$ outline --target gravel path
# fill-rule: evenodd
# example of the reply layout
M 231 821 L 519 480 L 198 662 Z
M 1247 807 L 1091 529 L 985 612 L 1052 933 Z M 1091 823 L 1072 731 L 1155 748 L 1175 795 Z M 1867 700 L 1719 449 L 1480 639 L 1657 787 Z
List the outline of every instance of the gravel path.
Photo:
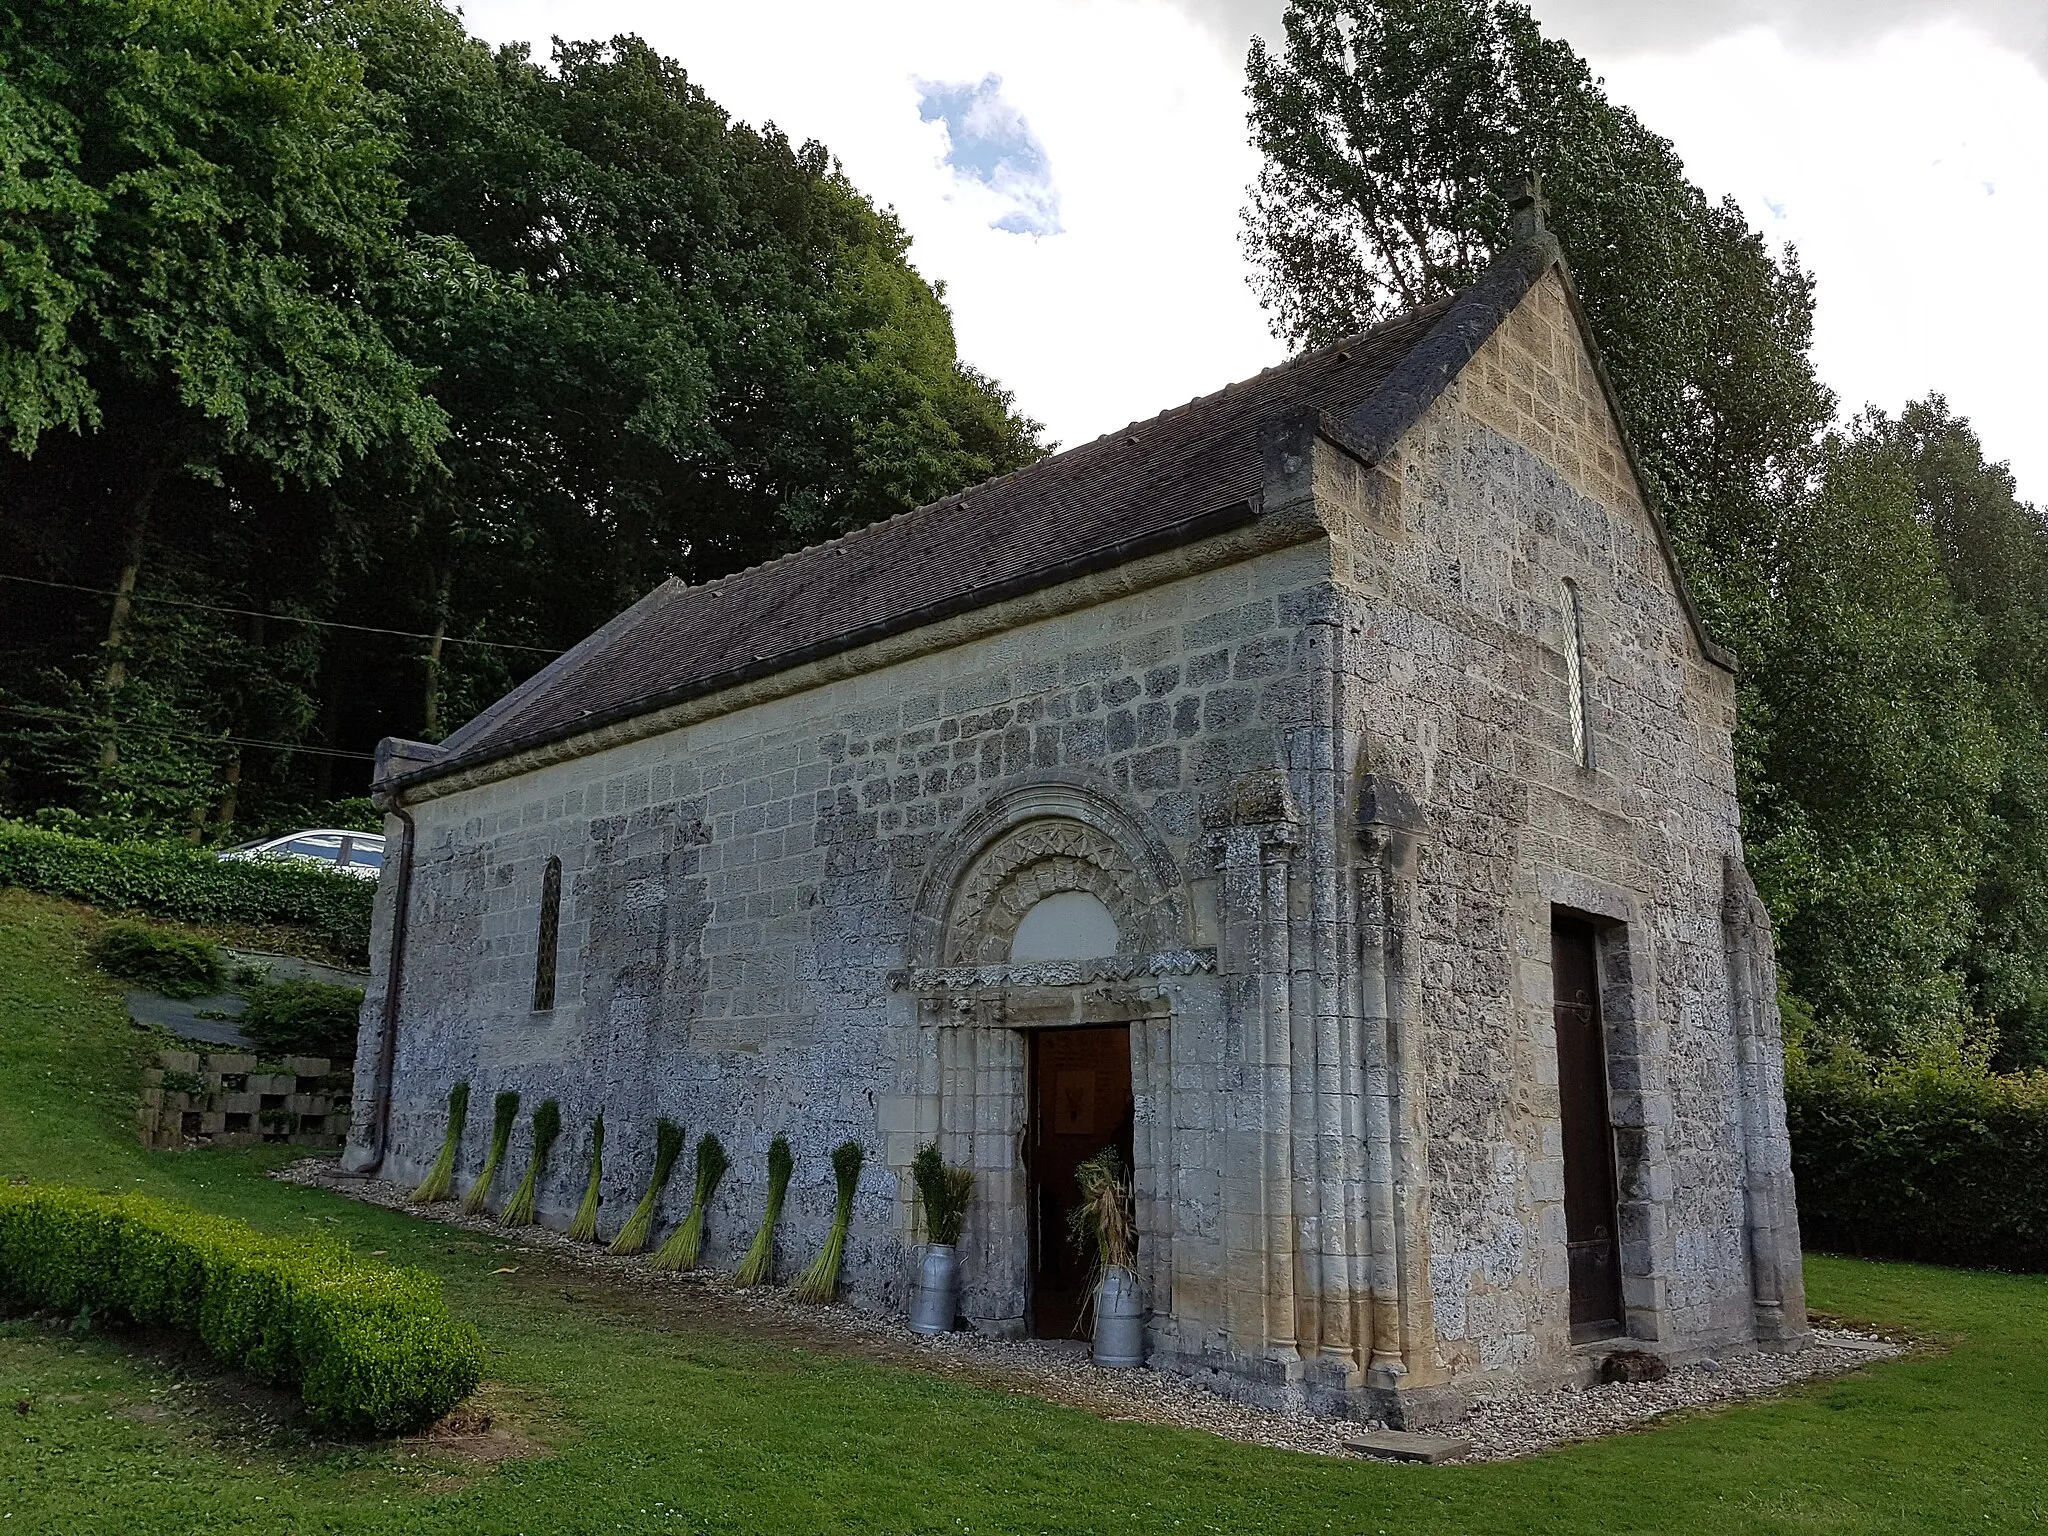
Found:
M 765 1333 L 834 1352 L 887 1361 L 1067 1403 L 1115 1421 L 1150 1423 L 1206 1431 L 1237 1442 L 1353 1459 L 1346 1442 L 1377 1425 L 1253 1409 L 1168 1373 L 1098 1369 L 1078 1341 L 999 1341 L 964 1332 L 931 1339 L 914 1334 L 899 1320 L 842 1306 L 799 1305 L 778 1289 L 737 1289 L 715 1274 L 655 1272 L 640 1258 L 620 1258 L 537 1226 L 510 1232 L 488 1216 L 465 1216 L 454 1202 L 415 1208 L 398 1185 L 343 1177 L 333 1159 L 316 1157 L 280 1169 L 275 1178 L 512 1241 L 519 1253 L 545 1259 L 548 1268 L 602 1283 L 620 1296 L 657 1300 L 665 1316 L 731 1330 L 743 1321 L 750 1336 Z M 1796 1354 L 1751 1354 L 1679 1367 L 1662 1382 L 1505 1391 L 1473 1403 L 1467 1420 L 1448 1433 L 1472 1442 L 1467 1461 L 1504 1461 L 1570 1442 L 1624 1431 L 1671 1412 L 1767 1395 L 1806 1380 L 1836 1376 L 1905 1353 L 1904 1344 L 1843 1329 L 1815 1328 L 1813 1346 Z

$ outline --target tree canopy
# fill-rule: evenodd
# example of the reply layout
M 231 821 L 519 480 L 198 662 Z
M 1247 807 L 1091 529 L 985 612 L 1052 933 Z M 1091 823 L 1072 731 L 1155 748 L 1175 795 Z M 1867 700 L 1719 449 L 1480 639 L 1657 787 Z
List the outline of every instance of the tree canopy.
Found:
M 384 733 L 437 735 L 669 575 L 704 580 L 951 492 L 1036 457 L 1039 431 L 995 384 L 960 361 L 942 293 L 911 267 L 903 229 L 850 183 L 823 147 L 733 121 L 674 63 L 634 37 L 560 44 L 548 65 L 476 42 L 438 0 L 0 0 L 0 491 L 19 512 L 0 531 L 0 572 L 17 578 L 0 610 L 1 803 L 221 836 L 365 781 L 360 757 Z

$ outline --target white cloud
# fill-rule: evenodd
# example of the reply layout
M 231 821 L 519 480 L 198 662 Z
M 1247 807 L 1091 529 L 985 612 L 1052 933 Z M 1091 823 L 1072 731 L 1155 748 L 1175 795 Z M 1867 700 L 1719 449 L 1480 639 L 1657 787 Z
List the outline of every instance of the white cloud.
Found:
M 1007 208 L 989 223 L 995 230 L 1040 236 L 1060 233 L 1058 194 L 1045 151 L 1021 114 L 1002 97 L 1000 75 L 988 74 L 976 85 L 918 81 L 920 118 L 940 125 L 948 143 L 943 159 L 959 179 L 988 190 Z
M 1697 49 L 1605 60 L 1609 91 L 1675 142 L 1695 180 L 1715 195 L 1733 195 L 1769 240 L 1794 243 L 1817 280 L 1816 366 L 1850 412 L 1870 402 L 1891 410 L 1936 390 L 1973 421 L 1993 458 L 2010 458 L 2024 496 L 2048 507 L 2048 385 L 2036 360 L 2048 353 L 2048 309 L 2030 289 L 2048 232 L 2048 78 L 1961 25 L 1932 25 L 1890 34 L 1872 45 L 1822 56 L 1801 53 L 1765 30 L 1753 30 Z

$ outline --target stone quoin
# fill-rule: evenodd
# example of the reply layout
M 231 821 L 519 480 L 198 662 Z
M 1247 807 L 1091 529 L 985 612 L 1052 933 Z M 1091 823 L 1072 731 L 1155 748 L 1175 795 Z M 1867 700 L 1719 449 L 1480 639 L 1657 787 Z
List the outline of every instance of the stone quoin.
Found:
M 1075 1159 L 1116 1143 L 1132 1161 L 1150 1362 L 1242 1399 L 1419 1427 L 1455 1421 L 1467 1393 L 1508 1382 L 1587 1380 L 1620 1348 L 1681 1359 L 1801 1344 L 1806 1332 L 1769 920 L 1745 872 L 1737 810 L 1732 660 L 1703 632 L 1630 451 L 1568 274 L 1537 206 L 1514 245 L 1469 291 L 953 498 L 702 587 L 668 583 L 438 745 L 384 742 L 376 781 L 392 849 L 380 887 L 346 1168 L 411 1181 L 435 1159 L 452 1084 L 473 1084 L 458 1187 L 482 1161 L 493 1093 L 559 1098 L 566 1128 L 539 1194 L 542 1220 L 565 1227 L 584 1183 L 583 1128 L 604 1112 L 606 1236 L 645 1186 L 658 1116 L 722 1138 L 734 1161 L 708 1222 L 707 1263 L 729 1269 L 758 1219 L 769 1139 L 787 1135 L 799 1161 L 780 1235 L 783 1277 L 819 1246 L 833 1214 L 829 1148 L 851 1138 L 868 1149 L 843 1271 L 857 1305 L 904 1310 L 921 1245 L 908 1164 L 928 1139 L 978 1176 L 959 1259 L 965 1320 L 998 1335 L 1070 1330 L 1085 1280 L 1064 1228 Z M 688 1168 L 671 1183 L 663 1225 L 684 1214 Z

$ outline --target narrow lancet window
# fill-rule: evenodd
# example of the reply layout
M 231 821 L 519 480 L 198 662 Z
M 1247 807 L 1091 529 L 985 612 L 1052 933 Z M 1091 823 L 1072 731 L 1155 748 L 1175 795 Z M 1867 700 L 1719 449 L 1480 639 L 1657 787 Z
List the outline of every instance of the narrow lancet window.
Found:
M 1584 656 L 1580 596 L 1575 584 L 1568 580 L 1563 583 L 1562 610 L 1566 679 L 1568 690 L 1572 748 L 1575 761 L 1582 767 L 1591 767 L 1593 762 L 1592 738 L 1589 729 L 1587 700 L 1589 682 Z
M 551 856 L 547 863 L 543 881 L 532 1006 L 535 1011 L 551 1011 L 555 1003 L 561 883 L 561 860 Z

